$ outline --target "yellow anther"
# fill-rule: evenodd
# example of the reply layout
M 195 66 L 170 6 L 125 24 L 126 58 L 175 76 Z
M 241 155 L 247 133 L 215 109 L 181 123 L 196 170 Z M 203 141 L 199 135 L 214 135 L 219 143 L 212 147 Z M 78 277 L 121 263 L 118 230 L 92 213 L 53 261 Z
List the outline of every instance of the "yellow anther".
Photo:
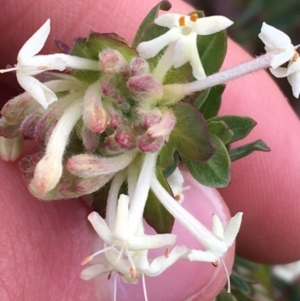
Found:
M 194 13 L 190 15 L 190 17 L 191 21 L 196 22 L 198 18 L 198 17 L 197 13 Z
M 179 25 L 183 27 L 183 26 L 187 25 L 185 23 L 185 16 L 181 16 L 179 19 Z
M 293 57 L 292 56 L 292 61 L 296 62 L 299 57 L 299 54 L 296 50 Z
M 130 267 L 130 274 L 132 279 L 134 279 L 136 276 L 136 271 L 134 267 Z
M 89 256 L 85 258 L 81 263 L 81 265 L 84 265 L 92 260 L 92 256 Z
M 166 248 L 164 256 L 167 258 L 169 257 L 169 248 Z
M 219 265 L 219 262 L 212 262 L 212 264 L 215 268 L 216 267 Z
M 174 199 L 177 201 L 180 201 L 180 195 L 176 195 L 175 197 L 174 195 Z

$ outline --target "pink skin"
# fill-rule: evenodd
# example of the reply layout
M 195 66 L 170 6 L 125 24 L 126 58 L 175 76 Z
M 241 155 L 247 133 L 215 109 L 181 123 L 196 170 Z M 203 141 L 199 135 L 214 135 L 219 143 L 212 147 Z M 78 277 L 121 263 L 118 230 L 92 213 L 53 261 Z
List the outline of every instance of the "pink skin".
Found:
M 239 254 L 262 262 L 275 263 L 292 261 L 300 258 L 299 221 L 299 204 L 300 192 L 298 188 L 300 180 L 299 165 L 300 128 L 297 118 L 276 86 L 264 71 L 228 84 L 225 92 L 223 113 L 250 115 L 259 122 L 250 139 L 262 138 L 273 148 L 270 154 L 255 154 L 244 160 L 233 164 L 232 184 L 229 188 L 220 190 L 233 215 L 238 211 L 244 211 L 244 219 L 238 240 L 237 247 Z M 97 292 L 101 297 L 95 299 L 94 288 L 90 282 L 81 281 L 78 276 L 81 269 L 79 265 L 82 259 L 91 253 L 92 240 L 95 236 L 86 219 L 89 209 L 79 200 L 45 203 L 35 200 L 29 194 L 16 164 L 0 162 L 1 172 L 0 176 L 2 185 L 0 211 L 0 239 L 1 249 L 0 269 L 1 275 L 0 292 L 1 300 L 108 300 L 108 293 L 103 281 L 97 281 Z M 1 46 L 0 67 L 15 63 L 18 51 L 23 44 L 48 17 L 52 19 L 52 32 L 44 53 L 56 51 L 50 39 L 56 37 L 69 43 L 74 35 L 85 36 L 90 28 L 104 33 L 114 30 L 129 41 L 142 18 L 157 1 L 114 1 L 104 0 L 97 2 L 89 0 L 79 2 L 46 0 L 42 3 L 31 0 L 26 0 L 15 5 L 12 1 L 6 1 L 0 9 L 5 18 L 0 18 L 0 34 Z M 188 288 L 192 294 L 200 290 L 203 294 L 202 269 L 193 273 L 189 263 L 183 275 L 180 267 L 171 282 L 182 292 Z M 3 103 L 18 91 L 13 73 L 0 76 L 1 99 Z M 227 67 L 250 58 L 239 46 L 230 42 L 228 56 L 225 63 Z M 173 12 L 189 13 L 193 9 L 180 1 L 173 1 Z M 147 287 L 153 301 L 169 293 L 167 285 L 160 287 L 157 298 L 151 294 L 157 290 L 151 290 L 151 279 Z M 207 289 L 213 296 L 220 288 L 213 284 Z M 189 190 L 193 195 L 190 205 L 195 201 L 195 211 L 199 204 L 194 196 L 194 190 Z M 201 213 L 210 218 L 210 209 Z M 162 275 L 161 279 L 167 283 L 171 280 Z M 222 269 L 220 275 L 224 282 L 224 273 Z M 199 296 L 194 300 L 205 300 Z M 174 300 L 183 300 L 176 296 Z

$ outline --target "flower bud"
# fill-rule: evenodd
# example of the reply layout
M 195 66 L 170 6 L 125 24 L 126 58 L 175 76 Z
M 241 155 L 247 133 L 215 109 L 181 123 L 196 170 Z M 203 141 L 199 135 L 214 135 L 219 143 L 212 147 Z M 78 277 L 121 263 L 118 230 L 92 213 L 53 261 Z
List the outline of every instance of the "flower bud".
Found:
M 96 132 L 92 131 L 85 126 L 83 125 L 81 132 L 81 136 L 85 149 L 89 152 L 94 152 L 97 148 L 99 144 L 99 136 Z
M 19 124 L 13 125 L 8 124 L 5 118 L 3 116 L 0 120 L 0 136 L 1 136 L 5 138 L 11 139 L 19 136 L 20 134 L 19 128 Z
M 138 146 L 141 151 L 146 152 L 155 152 L 159 150 L 164 144 L 164 138 L 162 137 L 154 138 L 148 137 L 146 134 L 138 139 Z
M 146 100 L 150 98 L 151 99 L 158 99 L 162 97 L 163 95 L 163 87 L 161 83 L 153 77 L 150 75 L 144 75 L 140 76 L 134 76 L 129 79 L 127 83 L 128 87 L 130 90 L 134 99 L 138 101 Z
M 127 64 L 125 59 L 123 55 L 118 51 L 113 49 L 105 49 L 99 53 L 99 56 L 100 70 L 108 74 L 114 74 L 120 72 L 123 67 Z
M 100 91 L 100 87 L 97 81 L 88 88 L 84 97 L 83 120 L 86 127 L 95 132 L 102 133 L 106 128 L 109 121 L 109 115 L 103 107 Z
M 123 129 L 119 129 L 121 130 L 118 130 L 114 137 L 116 142 L 119 144 L 122 149 L 130 150 L 135 148 L 136 146 L 136 139 L 134 134 L 129 130 Z
M 154 137 L 152 138 L 159 137 L 163 137 L 167 138 L 170 133 L 172 130 L 176 122 L 176 119 L 172 111 L 167 111 L 163 116 L 162 120 L 158 123 L 152 126 L 148 129 L 146 133 L 149 137 Z
M 20 131 L 21 135 L 25 138 L 34 139 L 35 137 L 35 129 L 38 122 L 41 118 L 41 114 L 38 112 L 34 112 L 26 117 L 23 121 L 20 127 Z
M 87 154 L 82 154 L 71 157 L 68 161 L 66 165 L 67 170 L 73 174 L 79 177 L 84 178 L 96 177 L 97 176 L 114 173 L 120 170 L 125 168 L 131 162 L 135 155 L 135 152 L 126 152 L 120 155 L 112 157 L 99 157 Z
M 132 76 L 141 75 L 149 73 L 149 66 L 148 62 L 144 59 L 140 57 L 136 57 L 132 59 L 130 63 L 131 72 Z
M 19 136 L 11 139 L 9 139 L 2 137 L 0 137 L 0 155 L 3 160 L 8 161 L 14 161 L 18 158 L 21 153 L 23 149 L 23 143 L 24 141 L 22 136 Z

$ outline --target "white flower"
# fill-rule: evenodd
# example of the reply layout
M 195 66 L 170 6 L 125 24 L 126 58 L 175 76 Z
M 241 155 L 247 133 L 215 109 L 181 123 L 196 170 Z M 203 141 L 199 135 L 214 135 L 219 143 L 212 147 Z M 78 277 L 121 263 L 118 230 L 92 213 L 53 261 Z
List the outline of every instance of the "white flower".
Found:
M 48 19 L 33 35 L 23 46 L 19 52 L 17 58 L 18 62 L 15 68 L 0 70 L 1 73 L 9 71 L 16 70 L 18 81 L 22 88 L 26 91 L 38 102 L 45 108 L 47 108 L 49 104 L 57 100 L 55 93 L 35 78 L 33 76 L 48 70 L 58 70 L 63 71 L 66 67 L 66 63 L 56 55 L 36 55 L 43 47 L 50 32 L 50 20 Z
M 169 28 L 171 29 L 164 34 L 152 40 L 144 42 L 138 45 L 137 50 L 140 56 L 147 59 L 153 57 L 159 53 L 165 46 L 169 45 L 172 49 L 171 54 L 174 67 L 177 68 L 188 62 L 190 63 L 193 69 L 193 74 L 196 79 L 202 79 L 206 76 L 199 55 L 197 47 L 197 35 L 207 35 L 215 33 L 225 29 L 230 26 L 233 22 L 227 18 L 222 16 L 217 16 L 198 18 L 198 14 L 184 15 L 168 13 L 157 18 L 155 22 L 157 25 Z
M 274 27 L 269 25 L 264 22 L 262 26 L 260 34 L 258 35 L 259 37 L 265 45 L 266 52 L 272 52 L 275 54 L 271 62 L 271 67 L 276 68 L 292 59 L 296 53 L 295 49 L 299 46 L 294 46 L 291 42 L 289 36 Z
M 275 76 L 279 78 L 286 77 L 292 88 L 293 93 L 294 97 L 299 98 L 300 92 L 300 60 L 299 58 L 295 61 L 291 61 L 288 66 L 287 68 L 281 67 L 280 67 L 276 69 L 270 68 L 270 72 Z
M 84 262 L 85 263 L 90 261 L 95 256 L 105 251 L 105 256 L 107 250 L 112 249 L 118 250 L 119 254 L 119 258 L 122 258 L 124 252 L 130 263 L 130 274 L 132 278 L 136 278 L 136 270 L 134 262 L 131 255 L 131 252 L 140 251 L 170 246 L 174 244 L 177 236 L 173 234 L 165 234 L 149 235 L 137 233 L 132 234 L 129 228 L 130 224 L 129 223 L 129 197 L 125 195 L 121 194 L 119 198 L 118 203 L 114 227 L 110 229 L 104 219 L 96 212 L 92 212 L 88 217 L 94 229 L 104 242 L 107 248 L 99 251 L 88 257 Z M 115 265 L 112 261 L 111 265 Z
M 242 213 L 240 212 L 235 215 L 235 216 L 231 218 L 227 225 L 224 229 L 220 220 L 218 216 L 214 214 L 212 222 L 212 231 L 216 238 L 225 244 L 228 249 L 232 246 L 239 231 L 242 219 Z M 192 250 L 188 257 L 192 261 L 199 261 L 218 262 L 223 254 L 221 254 L 212 248 L 205 251 L 197 250 Z

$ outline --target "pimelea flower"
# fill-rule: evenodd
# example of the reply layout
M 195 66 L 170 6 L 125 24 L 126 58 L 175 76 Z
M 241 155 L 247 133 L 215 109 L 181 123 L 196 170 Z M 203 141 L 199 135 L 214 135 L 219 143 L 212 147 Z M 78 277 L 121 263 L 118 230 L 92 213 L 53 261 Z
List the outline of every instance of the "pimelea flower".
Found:
M 217 16 L 198 18 L 198 14 L 194 13 L 190 15 L 184 15 L 167 13 L 155 19 L 155 24 L 165 27 L 170 28 L 170 30 L 164 34 L 152 40 L 140 43 L 137 48 L 140 56 L 147 59 L 156 56 L 165 46 L 170 45 L 166 52 L 171 59 L 171 65 L 177 68 L 188 62 L 191 64 L 193 70 L 193 74 L 196 79 L 203 79 L 206 75 L 200 59 L 197 47 L 197 35 L 207 35 L 215 33 L 225 29 L 234 23 L 224 16 Z
M 295 46 L 291 43 L 291 39 L 286 34 L 272 26 L 268 25 L 267 23 L 263 22 L 263 23 L 259 37 L 265 45 L 266 52 L 273 52 L 274 55 L 270 64 L 272 68 L 276 69 L 283 64 L 289 61 L 293 58 L 296 53 L 295 49 L 296 50 L 299 45 Z

